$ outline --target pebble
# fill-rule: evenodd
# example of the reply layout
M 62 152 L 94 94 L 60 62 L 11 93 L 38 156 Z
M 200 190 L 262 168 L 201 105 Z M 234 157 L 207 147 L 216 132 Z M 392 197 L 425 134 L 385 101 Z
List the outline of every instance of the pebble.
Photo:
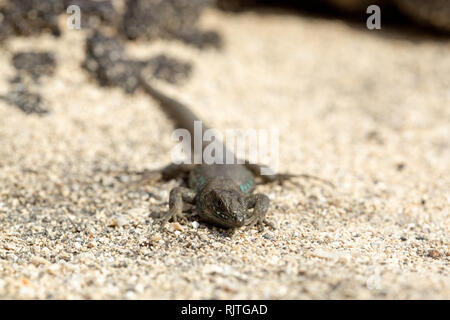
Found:
M 173 223 L 172 225 L 174 229 L 174 230 L 179 231 L 183 231 L 183 227 L 177 222 Z
M 125 217 L 121 216 L 116 216 L 111 219 L 108 226 L 111 227 L 121 227 L 127 224 L 128 224 L 128 221 Z
M 198 229 L 200 225 L 197 221 L 193 221 L 192 223 L 192 227 L 195 229 Z
M 134 291 L 130 290 L 128 290 L 125 294 L 125 299 L 135 299 L 136 297 L 136 295 Z
M 438 259 L 440 256 L 440 252 L 437 250 L 431 250 L 428 252 L 428 256 L 434 258 L 434 259 Z
M 117 224 L 120 228 L 121 227 L 125 225 L 129 223 L 128 222 L 127 218 L 123 216 L 119 216 L 118 218 L 117 216 Z
M 127 211 L 127 214 L 134 217 L 141 217 L 145 215 L 148 211 L 146 208 L 134 208 Z
M 161 236 L 157 235 L 153 235 L 155 236 L 151 236 L 150 239 L 152 242 L 157 242 L 162 239 Z
M 265 233 L 264 235 L 263 233 L 263 238 L 268 239 L 266 240 L 271 240 L 274 238 L 269 234 Z
M 48 261 L 41 257 L 35 256 L 37 257 L 33 257 L 33 259 L 31 261 L 32 264 L 37 267 L 41 265 L 44 265 L 48 263 Z

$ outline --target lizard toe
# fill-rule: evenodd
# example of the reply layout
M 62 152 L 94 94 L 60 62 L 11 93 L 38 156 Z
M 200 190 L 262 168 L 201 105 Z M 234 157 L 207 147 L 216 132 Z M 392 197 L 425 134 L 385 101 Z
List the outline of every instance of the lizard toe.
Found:
M 269 221 L 270 220 L 268 220 L 264 218 L 263 221 L 264 224 L 270 227 L 274 230 L 276 230 L 277 229 L 274 223 Z

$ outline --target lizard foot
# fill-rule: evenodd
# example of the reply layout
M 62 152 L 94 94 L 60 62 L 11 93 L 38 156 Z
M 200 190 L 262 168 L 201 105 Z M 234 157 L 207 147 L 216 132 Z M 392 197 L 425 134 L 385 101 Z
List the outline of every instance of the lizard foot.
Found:
M 187 221 L 186 217 L 181 213 L 174 212 L 176 211 L 174 210 L 170 210 L 161 218 L 160 219 L 160 224 L 161 228 L 165 228 L 164 227 L 171 219 L 172 221 L 173 222 L 181 222 L 186 223 Z
M 177 222 L 180 220 L 186 221 L 186 217 L 182 214 L 183 210 L 184 203 L 193 204 L 195 197 L 195 192 L 189 189 L 182 187 L 177 187 L 172 189 L 170 193 L 169 200 L 169 210 L 161 220 L 161 227 L 163 227 L 171 218 L 173 222 Z
M 270 227 L 274 230 L 276 230 L 274 223 L 273 223 L 268 220 L 263 216 L 259 217 L 256 217 L 258 218 L 252 220 L 247 226 L 247 229 L 250 229 L 255 226 L 257 227 L 259 232 L 261 232 L 263 231 L 265 226 L 269 226 Z

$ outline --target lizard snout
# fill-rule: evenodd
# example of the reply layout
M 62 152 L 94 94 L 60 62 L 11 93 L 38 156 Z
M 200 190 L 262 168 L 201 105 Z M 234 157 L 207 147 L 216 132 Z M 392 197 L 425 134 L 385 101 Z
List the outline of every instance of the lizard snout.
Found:
M 234 218 L 235 216 L 235 221 L 239 223 L 239 224 L 243 223 L 244 219 L 244 217 L 237 212 L 233 212 Z

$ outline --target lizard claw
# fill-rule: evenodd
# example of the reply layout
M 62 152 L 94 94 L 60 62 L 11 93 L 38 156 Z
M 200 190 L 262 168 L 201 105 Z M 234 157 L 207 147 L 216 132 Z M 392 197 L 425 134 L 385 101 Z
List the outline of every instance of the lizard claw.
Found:
M 270 227 L 274 230 L 276 230 L 277 229 L 275 225 L 273 225 L 275 224 L 271 222 L 264 218 L 261 224 L 264 224 Z
M 171 220 L 173 221 L 171 222 L 176 222 L 181 221 L 185 223 L 187 221 L 186 217 L 181 214 L 175 212 L 175 210 L 170 210 L 161 218 L 160 219 L 160 227 L 162 228 Z
M 175 218 L 176 220 L 175 215 L 176 217 L 174 210 L 170 210 L 161 218 L 160 219 L 160 227 L 163 228 L 170 219 Z
M 262 232 L 264 229 L 265 225 L 266 225 L 270 227 L 274 230 L 276 230 L 276 228 L 274 224 L 266 219 L 265 217 L 259 217 L 255 219 L 251 220 L 247 227 L 247 230 L 253 228 L 251 227 L 257 226 L 259 232 Z

